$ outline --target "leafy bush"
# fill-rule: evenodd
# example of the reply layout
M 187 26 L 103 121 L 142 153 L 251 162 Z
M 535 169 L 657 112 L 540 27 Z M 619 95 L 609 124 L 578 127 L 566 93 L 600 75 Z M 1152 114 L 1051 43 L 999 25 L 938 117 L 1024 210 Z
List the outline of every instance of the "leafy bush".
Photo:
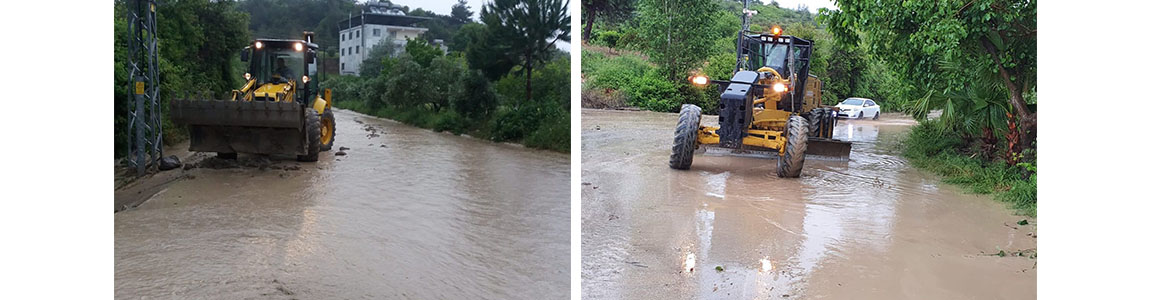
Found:
M 612 48 L 617 46 L 618 42 L 622 35 L 616 31 L 608 30 L 604 30 L 602 31 L 596 32 L 596 36 L 591 41 L 598 45 Z
M 913 128 L 903 144 L 903 153 L 915 166 L 942 176 L 944 182 L 958 185 L 973 193 L 984 194 L 992 194 L 995 199 L 1009 203 L 1022 214 L 1034 216 L 1036 211 L 1036 176 L 1027 176 L 1036 170 L 1030 163 L 1025 168 L 1013 167 L 1002 161 L 982 161 L 962 151 L 967 148 L 959 132 L 942 125 L 939 121 L 929 120 Z
M 679 92 L 679 86 L 654 73 L 648 73 L 633 80 L 627 88 L 628 102 L 633 105 L 650 110 L 664 112 L 677 111 L 681 105 L 682 101 Z

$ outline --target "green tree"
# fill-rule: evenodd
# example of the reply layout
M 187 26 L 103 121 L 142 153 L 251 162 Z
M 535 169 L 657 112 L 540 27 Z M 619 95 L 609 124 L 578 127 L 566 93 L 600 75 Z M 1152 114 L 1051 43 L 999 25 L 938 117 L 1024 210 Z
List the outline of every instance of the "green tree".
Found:
M 418 64 L 424 68 L 430 67 L 431 62 L 434 58 L 443 56 L 442 50 L 435 46 L 431 45 L 421 38 L 414 38 L 408 40 L 405 46 L 405 51 L 411 54 L 411 56 Z
M 880 53 L 900 80 L 909 84 L 918 95 L 946 95 L 962 89 L 980 74 L 989 71 L 999 75 L 999 84 L 1008 91 L 1007 99 L 1022 128 L 1019 134 L 1020 143 L 1027 147 L 1034 147 L 1036 122 L 1035 112 L 1030 109 L 1025 95 L 1034 92 L 1036 79 L 1036 2 L 1028 0 L 959 0 L 879 2 L 842 0 L 838 2 L 839 11 L 822 10 L 821 14 L 829 29 L 841 40 L 852 43 L 867 41 L 873 53 Z M 942 68 L 943 61 L 960 66 L 956 68 Z
M 635 0 L 582 0 L 581 4 L 586 20 L 583 37 L 583 43 L 588 44 L 592 37 L 592 30 L 594 26 L 595 19 L 599 18 L 613 20 L 618 20 L 626 18 L 633 12 L 634 4 Z
M 555 46 L 558 41 L 570 41 L 570 17 L 568 13 L 568 3 L 561 0 L 497 0 L 486 5 L 481 13 L 483 19 L 493 37 L 501 38 L 498 42 L 504 45 L 505 53 L 519 62 L 526 77 L 526 100 L 532 100 L 532 71 L 541 63 L 549 59 L 556 50 Z
M 715 47 L 712 46 L 718 37 L 718 30 L 711 21 L 718 17 L 718 7 L 712 0 L 691 0 L 677 1 L 639 1 L 635 21 L 642 51 L 664 71 L 667 79 L 676 82 L 683 82 L 690 72 L 698 68 L 714 51 Z
M 459 0 L 458 3 L 452 6 L 451 15 L 451 19 L 455 22 L 460 25 L 465 24 L 472 22 L 473 11 L 471 9 L 466 0 Z
M 481 70 L 483 74 L 492 80 L 498 80 L 509 72 L 517 63 L 516 58 L 507 54 L 509 46 L 499 42 L 502 38 L 498 32 L 490 31 L 486 25 L 478 23 L 472 23 L 463 26 L 457 35 L 455 40 L 457 45 L 455 47 L 464 49 L 468 63 L 471 68 Z

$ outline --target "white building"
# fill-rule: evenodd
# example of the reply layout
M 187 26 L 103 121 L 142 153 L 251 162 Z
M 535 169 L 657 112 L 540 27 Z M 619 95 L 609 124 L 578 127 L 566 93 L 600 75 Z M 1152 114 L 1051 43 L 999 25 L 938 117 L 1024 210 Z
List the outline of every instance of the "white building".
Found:
M 387 3 L 371 2 L 363 10 L 362 14 L 342 21 L 338 23 L 339 33 L 339 49 L 340 59 L 339 72 L 343 75 L 357 75 L 360 70 L 360 66 L 374 46 L 384 42 L 391 42 L 400 50 L 404 47 L 407 40 L 415 38 L 426 32 L 428 28 L 416 27 L 411 25 L 431 19 L 426 17 L 407 16 L 396 6 L 392 6 Z

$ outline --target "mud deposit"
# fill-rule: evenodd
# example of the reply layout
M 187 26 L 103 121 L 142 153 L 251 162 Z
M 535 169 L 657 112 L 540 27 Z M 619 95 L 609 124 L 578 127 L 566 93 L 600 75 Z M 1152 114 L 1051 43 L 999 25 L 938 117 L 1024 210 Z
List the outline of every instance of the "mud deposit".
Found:
M 258 159 L 241 155 L 239 165 L 205 161 L 138 207 L 115 214 L 115 290 L 117 299 L 160 298 L 201 299 L 298 298 L 303 299 L 533 299 L 568 298 L 570 291 L 570 156 L 489 142 L 416 128 L 347 111 L 337 111 L 337 151 L 346 146 L 344 157 L 323 151 L 318 163 L 298 163 L 289 158 Z
M 970 195 L 912 167 L 897 154 L 897 143 L 915 121 L 884 113 L 881 120 L 842 120 L 836 129 L 836 138 L 855 142 L 849 162 L 807 161 L 800 179 L 779 179 L 774 173 L 775 159 L 697 156 L 690 171 L 671 170 L 667 164 L 677 114 L 593 110 L 585 109 L 582 120 L 582 207 L 583 294 L 584 298 L 683 299 L 1030 299 L 1036 297 L 1035 220 L 1029 219 L 1029 225 L 1017 225 L 1022 218 L 988 197 Z M 714 126 L 715 116 L 703 116 L 703 122 Z

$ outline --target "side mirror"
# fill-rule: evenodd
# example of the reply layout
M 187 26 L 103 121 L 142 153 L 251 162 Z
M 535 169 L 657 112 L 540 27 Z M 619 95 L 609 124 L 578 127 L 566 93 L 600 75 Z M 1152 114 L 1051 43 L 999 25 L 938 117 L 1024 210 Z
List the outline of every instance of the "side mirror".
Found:
M 309 63 L 315 63 L 316 54 L 315 51 L 307 51 L 306 54 L 306 62 Z
M 243 62 L 247 62 L 249 58 L 249 53 L 248 48 L 245 48 L 241 50 L 240 56 L 240 60 Z

